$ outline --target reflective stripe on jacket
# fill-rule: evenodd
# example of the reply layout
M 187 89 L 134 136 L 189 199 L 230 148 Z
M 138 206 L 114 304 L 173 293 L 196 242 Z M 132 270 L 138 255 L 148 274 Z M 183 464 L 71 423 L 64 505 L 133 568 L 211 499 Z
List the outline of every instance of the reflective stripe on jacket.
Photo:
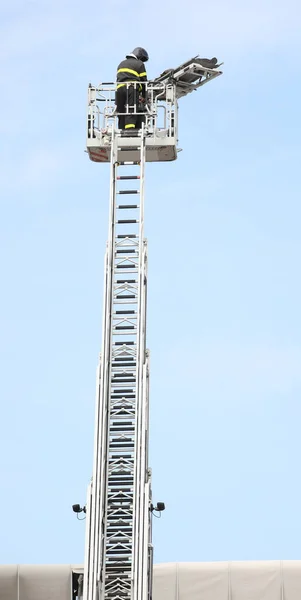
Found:
M 119 65 L 117 69 L 117 89 L 123 85 L 127 83 L 134 82 L 143 82 L 147 81 L 147 74 L 145 68 L 145 64 L 141 61 L 135 58 L 129 57 L 122 61 Z M 142 89 L 142 85 L 139 85 L 138 89 Z

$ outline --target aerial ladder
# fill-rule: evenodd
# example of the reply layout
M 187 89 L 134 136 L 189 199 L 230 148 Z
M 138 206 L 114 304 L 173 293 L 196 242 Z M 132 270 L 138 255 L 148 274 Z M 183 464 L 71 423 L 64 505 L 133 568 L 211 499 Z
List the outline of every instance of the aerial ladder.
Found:
M 146 347 L 147 273 L 147 243 L 144 237 L 144 202 L 145 162 L 176 160 L 178 151 L 178 99 L 186 95 L 222 74 L 216 59 L 207 60 L 195 57 L 175 69 L 170 69 L 146 84 L 147 102 L 143 109 L 144 123 L 135 135 L 125 136 L 118 126 L 115 98 L 116 83 L 105 83 L 88 87 L 87 151 L 92 162 L 110 162 L 110 203 L 108 239 L 105 257 L 105 267 L 102 336 L 102 351 L 97 371 L 93 475 L 88 489 L 86 506 L 73 505 L 75 512 L 86 512 L 86 538 L 84 576 L 79 582 L 78 597 L 84 600 L 152 600 L 153 549 L 152 544 L 152 513 L 164 511 L 164 503 L 152 504 L 151 475 L 148 460 L 149 438 L 149 353 Z M 141 106 L 134 106 L 127 109 L 141 114 Z

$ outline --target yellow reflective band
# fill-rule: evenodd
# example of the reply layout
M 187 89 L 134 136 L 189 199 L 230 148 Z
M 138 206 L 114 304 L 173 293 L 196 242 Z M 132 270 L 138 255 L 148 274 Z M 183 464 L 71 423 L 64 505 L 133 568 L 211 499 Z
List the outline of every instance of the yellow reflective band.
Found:
M 116 89 L 119 89 L 120 87 L 127 86 L 136 86 L 134 85 L 138 83 L 137 82 L 133 82 L 127 81 L 128 82 L 118 84 L 116 87 Z M 137 89 L 142 90 L 142 86 L 140 83 L 137 87 Z
M 127 124 L 126 126 L 125 124 L 125 129 L 134 128 L 135 128 L 135 124 Z
M 139 73 L 136 71 L 126 68 L 122 68 L 118 70 L 117 73 L 129 73 L 135 75 L 137 77 L 139 77 Z
M 146 76 L 147 76 L 147 73 L 145 72 L 142 73 L 141 74 L 140 72 L 139 77 Z

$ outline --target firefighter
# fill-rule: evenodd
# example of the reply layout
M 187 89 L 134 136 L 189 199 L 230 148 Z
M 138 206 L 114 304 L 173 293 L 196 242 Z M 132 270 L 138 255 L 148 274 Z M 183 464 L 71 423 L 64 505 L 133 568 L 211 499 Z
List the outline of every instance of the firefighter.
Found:
M 144 48 L 136 47 L 131 54 L 126 55 L 126 59 L 119 64 L 117 71 L 117 84 L 115 101 L 118 113 L 126 113 L 128 105 L 128 113 L 124 115 L 120 115 L 118 119 L 118 125 L 119 129 L 124 129 L 130 133 L 133 129 L 141 127 L 142 118 L 135 114 L 131 114 L 139 111 L 139 103 L 145 101 L 146 94 L 145 85 L 142 83 L 147 81 L 147 75 L 144 63 L 149 59 L 147 51 Z

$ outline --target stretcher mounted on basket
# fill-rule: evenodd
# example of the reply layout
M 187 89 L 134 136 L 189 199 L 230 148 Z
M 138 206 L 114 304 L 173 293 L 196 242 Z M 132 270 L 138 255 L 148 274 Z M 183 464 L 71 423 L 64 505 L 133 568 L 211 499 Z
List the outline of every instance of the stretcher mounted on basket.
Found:
M 155 85 L 157 84 L 166 83 L 176 84 L 176 95 L 178 99 L 184 96 L 208 82 L 210 80 L 222 75 L 222 71 L 218 68 L 224 63 L 218 63 L 217 58 L 208 59 L 204 58 L 199 58 L 197 55 L 174 69 L 167 69 L 158 77 L 150 82 Z

